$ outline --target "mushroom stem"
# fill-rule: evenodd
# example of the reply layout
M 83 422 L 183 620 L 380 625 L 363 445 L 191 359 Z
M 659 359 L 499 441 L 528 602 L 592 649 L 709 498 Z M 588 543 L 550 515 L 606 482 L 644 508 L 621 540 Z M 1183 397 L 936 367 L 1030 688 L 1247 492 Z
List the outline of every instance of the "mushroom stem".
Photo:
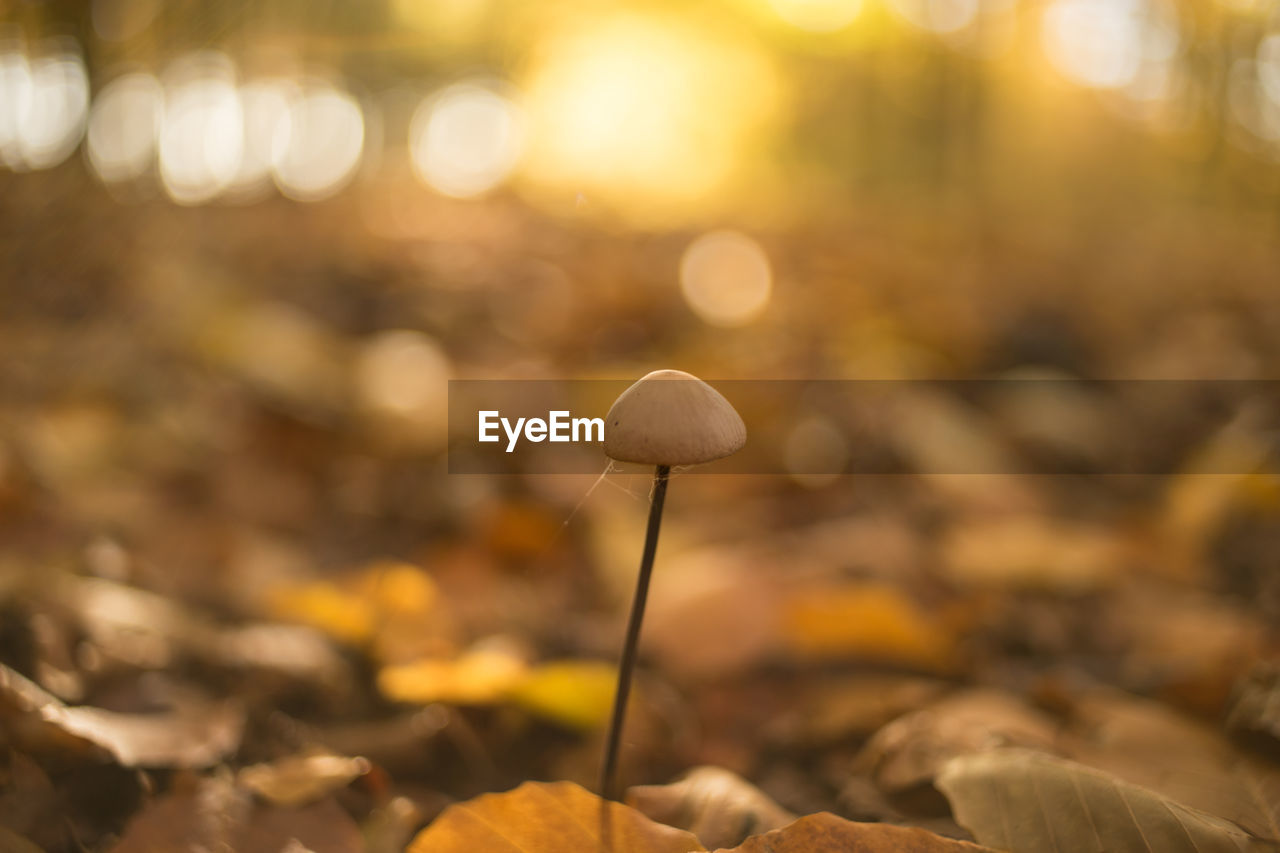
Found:
M 641 562 L 619 666 L 618 680 L 601 777 L 601 794 L 607 800 L 617 800 L 616 777 L 618 754 L 637 651 L 638 642 L 655 554 L 670 469 L 669 465 L 657 465 L 655 472 L 653 493 Z

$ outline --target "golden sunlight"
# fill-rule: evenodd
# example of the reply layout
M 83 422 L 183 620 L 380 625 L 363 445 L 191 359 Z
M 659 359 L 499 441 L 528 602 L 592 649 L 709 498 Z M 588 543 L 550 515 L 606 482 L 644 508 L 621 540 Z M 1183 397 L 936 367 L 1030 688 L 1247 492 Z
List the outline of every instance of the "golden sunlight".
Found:
M 772 66 L 751 45 L 686 24 L 627 14 L 576 26 L 549 38 L 526 86 L 531 127 L 530 150 L 524 173 L 532 184 L 545 190 L 582 195 L 589 203 L 598 201 L 631 219 L 652 222 L 677 220 L 709 207 L 714 192 L 725 187 L 735 175 L 749 142 L 756 142 L 777 109 L 777 85 Z

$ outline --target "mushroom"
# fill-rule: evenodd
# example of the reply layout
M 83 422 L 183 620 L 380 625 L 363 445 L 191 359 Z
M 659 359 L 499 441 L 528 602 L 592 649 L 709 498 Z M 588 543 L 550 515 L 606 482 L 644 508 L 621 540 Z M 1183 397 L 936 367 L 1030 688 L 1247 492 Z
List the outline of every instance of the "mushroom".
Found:
M 654 558 L 669 475 L 671 467 L 705 463 L 733 454 L 746 443 L 746 428 L 739 414 L 721 394 L 698 378 L 679 370 L 658 370 L 644 376 L 618 396 L 605 419 L 604 452 L 613 460 L 656 465 L 654 484 L 642 557 L 620 662 L 618 680 L 601 777 L 601 795 L 606 799 L 616 799 L 616 773 L 619 745 Z

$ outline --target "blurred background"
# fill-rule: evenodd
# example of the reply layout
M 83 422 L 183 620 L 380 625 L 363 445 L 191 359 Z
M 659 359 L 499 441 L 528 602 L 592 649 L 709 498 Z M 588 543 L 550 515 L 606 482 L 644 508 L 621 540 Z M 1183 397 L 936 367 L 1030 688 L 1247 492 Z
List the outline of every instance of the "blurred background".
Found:
M 701 0 L 697 2 L 193 0 L 6 1 L 0 13 L 0 662 L 45 693 L 6 692 L 6 714 L 57 703 L 126 715 L 236 700 L 238 727 L 200 755 L 112 753 L 121 767 L 241 765 L 316 746 L 369 758 L 391 779 L 346 812 L 413 828 L 452 798 L 534 777 L 591 780 L 646 509 L 646 476 L 449 476 L 444 451 L 448 379 L 632 378 L 668 366 L 713 379 L 1107 378 L 1274 379 L 1280 359 L 1280 11 L 1269 0 Z M 629 772 L 633 781 L 657 781 L 698 762 L 743 772 L 795 809 L 874 810 L 828 773 L 831 754 L 854 754 L 882 722 L 959 684 L 996 686 L 1087 726 L 1072 699 L 1099 684 L 1156 699 L 1274 749 L 1275 629 L 1280 613 L 1280 493 L 1273 430 L 1247 406 L 1211 435 L 1143 410 L 1166 475 L 1113 477 L 1105 425 L 1117 409 L 1102 389 L 1042 387 L 983 414 L 942 393 L 896 411 L 900 476 L 830 476 L 860 450 L 818 399 L 781 442 L 792 477 L 677 476 L 669 499 Z M 991 459 L 1010 452 L 1054 453 L 1074 473 L 1041 477 L 931 475 L 949 455 Z M 74 814 L 103 850 L 149 795 Z M 52 851 L 71 843 L 53 831 L 38 841 Z

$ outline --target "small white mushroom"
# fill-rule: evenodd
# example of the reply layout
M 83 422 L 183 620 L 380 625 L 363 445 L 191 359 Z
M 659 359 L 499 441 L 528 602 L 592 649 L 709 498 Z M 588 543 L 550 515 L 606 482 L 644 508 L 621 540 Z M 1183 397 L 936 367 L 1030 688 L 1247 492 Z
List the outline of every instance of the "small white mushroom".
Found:
M 619 747 L 649 583 L 656 549 L 670 467 L 704 463 L 733 454 L 746 443 L 746 428 L 740 416 L 719 392 L 690 374 L 675 370 L 658 370 L 643 377 L 618 396 L 605 419 L 604 452 L 614 460 L 656 465 L 654 488 L 640 567 L 619 668 L 618 682 L 601 775 L 601 795 L 607 799 L 616 799 L 616 772 Z
M 650 373 L 632 385 L 617 398 L 605 419 L 604 450 L 609 457 L 619 461 L 671 466 L 700 464 L 728 456 L 741 448 L 746 442 L 746 428 L 740 416 L 721 394 L 705 382 L 685 372 L 676 370 L 659 370 Z

